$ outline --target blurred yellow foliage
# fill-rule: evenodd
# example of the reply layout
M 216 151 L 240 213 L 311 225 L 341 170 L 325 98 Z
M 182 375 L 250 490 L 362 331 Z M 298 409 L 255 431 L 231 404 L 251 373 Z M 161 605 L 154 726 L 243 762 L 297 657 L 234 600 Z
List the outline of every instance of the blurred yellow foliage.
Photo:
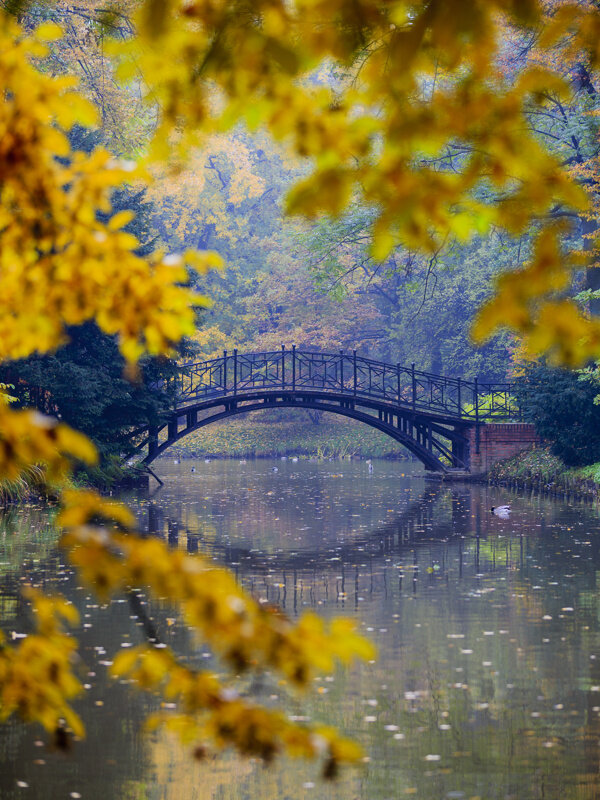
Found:
M 373 255 L 382 260 L 398 245 L 434 253 L 449 234 L 463 240 L 472 231 L 485 232 L 494 224 L 516 235 L 541 227 L 541 247 L 547 239 L 544 220 L 557 207 L 584 214 L 589 202 L 583 190 L 543 145 L 526 120 L 530 104 L 543 106 L 548 97 L 569 100 L 570 86 L 550 66 L 528 65 L 516 76 L 503 75 L 498 66 L 503 37 L 509 28 L 535 32 L 543 48 L 562 46 L 567 56 L 579 53 L 593 69 L 599 62 L 600 9 L 592 2 L 547 4 L 533 0 L 387 0 L 144 0 L 134 18 L 138 37 L 114 44 L 123 78 L 132 78 L 140 68 L 148 84 L 148 98 L 159 101 L 161 112 L 151 156 L 166 158 L 176 129 L 182 155 L 190 144 L 243 123 L 252 128 L 264 126 L 301 156 L 311 158 L 312 172 L 290 191 L 287 210 L 310 217 L 323 213 L 341 213 L 357 195 L 375 209 Z M 597 327 L 573 308 L 560 313 L 575 323 L 542 330 L 549 315 L 541 312 L 544 300 L 569 282 L 573 263 L 557 247 L 548 251 L 545 267 L 552 277 L 549 281 L 534 268 L 515 272 L 488 304 L 474 331 L 477 339 L 490 335 L 498 326 L 509 327 L 528 340 L 529 349 L 554 348 L 558 359 L 573 365 L 599 353 Z
M 75 608 L 60 597 L 45 596 L 30 588 L 26 593 L 31 602 L 37 632 L 23 639 L 17 647 L 11 648 L 4 643 L 0 631 L 0 722 L 17 710 L 25 720 L 40 722 L 48 732 L 53 732 L 67 725 L 78 737 L 85 734 L 82 722 L 67 702 L 81 691 L 82 686 L 73 672 L 73 658 L 77 642 L 64 632 L 61 618 L 70 624 L 78 622 L 78 614 Z
M 0 113 L 0 360 L 22 358 L 34 352 L 46 352 L 64 343 L 64 325 L 76 325 L 93 318 L 106 333 L 117 335 L 122 352 L 129 361 L 136 361 L 143 352 L 164 353 L 185 334 L 194 332 L 194 305 L 204 305 L 206 300 L 183 287 L 188 277 L 185 264 L 197 268 L 210 267 L 215 256 L 165 257 L 159 253 L 146 260 L 136 255 L 137 238 L 120 230 L 129 221 L 120 213 L 104 224 L 97 219 L 98 210 L 110 214 L 110 191 L 125 183 L 144 177 L 133 162 L 117 162 L 107 151 L 97 150 L 90 155 L 71 152 L 64 130 L 77 123 L 89 125 L 96 121 L 96 110 L 74 90 L 72 78 L 52 78 L 39 72 L 30 60 L 46 53 L 42 41 L 49 37 L 49 25 L 43 25 L 32 39 L 21 36 L 15 22 L 5 14 L 0 15 L 0 79 L 5 94 Z
M 0 480 L 13 480 L 32 465 L 42 464 L 45 468 L 46 480 L 51 484 L 59 482 L 70 473 L 73 459 L 93 464 L 97 461 L 96 451 L 92 443 L 83 435 L 63 424 L 34 410 L 16 410 L 9 408 L 0 399 Z
M 131 591 L 130 586 L 148 586 L 151 596 L 177 608 L 186 625 L 192 628 L 234 674 L 264 668 L 277 670 L 293 687 L 306 688 L 319 670 L 330 671 L 338 660 L 348 663 L 355 658 L 371 659 L 376 654 L 372 645 L 356 633 L 354 620 L 334 620 L 328 625 L 313 613 L 304 614 L 295 625 L 278 610 L 255 601 L 240 588 L 233 574 L 207 559 L 174 550 L 158 539 L 139 539 L 129 530 L 133 523 L 129 510 L 88 491 L 70 491 L 63 494 L 64 506 L 58 521 L 66 530 L 62 543 L 83 579 L 106 601 L 113 593 Z M 127 676 L 147 691 L 162 692 L 166 700 L 177 703 L 177 710 L 153 719 L 177 731 L 184 742 L 198 740 L 222 746 L 233 745 L 243 754 L 259 756 L 267 760 L 282 750 L 307 757 L 327 754 L 327 764 L 357 760 L 361 750 L 338 736 L 334 730 L 326 733 L 308 726 L 299 727 L 280 713 L 263 709 L 239 697 L 215 675 L 187 666 L 167 647 L 157 642 L 117 654 L 111 670 L 115 676 Z M 115 523 L 123 532 L 113 532 Z

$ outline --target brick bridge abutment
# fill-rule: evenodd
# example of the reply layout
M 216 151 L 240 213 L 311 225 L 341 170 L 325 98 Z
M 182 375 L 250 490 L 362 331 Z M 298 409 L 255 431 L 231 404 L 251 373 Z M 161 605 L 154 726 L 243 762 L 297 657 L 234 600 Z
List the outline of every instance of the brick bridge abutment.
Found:
M 498 462 L 504 460 L 541 443 L 533 425 L 528 423 L 488 423 L 479 426 L 479 431 L 474 427 L 470 428 L 467 433 L 470 451 L 470 472 L 474 477 L 483 476 Z

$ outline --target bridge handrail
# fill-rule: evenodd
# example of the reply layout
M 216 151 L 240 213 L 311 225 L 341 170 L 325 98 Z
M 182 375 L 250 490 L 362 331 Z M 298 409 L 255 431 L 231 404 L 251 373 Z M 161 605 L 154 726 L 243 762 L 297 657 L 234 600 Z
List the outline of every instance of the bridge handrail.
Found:
M 467 386 L 473 388 L 477 385 L 480 389 L 483 387 L 512 387 L 513 384 L 509 382 L 482 382 L 478 381 L 452 377 L 415 369 L 414 372 L 416 376 L 423 377 L 429 379 L 443 380 L 448 383 L 460 383 L 463 387 Z M 357 362 L 361 362 L 372 366 L 389 368 L 391 370 L 400 370 L 408 374 L 412 374 L 412 367 L 403 366 L 399 364 L 394 364 L 356 355 Z M 296 350 L 296 355 L 321 356 L 333 358 L 343 357 L 349 359 L 353 359 L 354 354 L 344 352 L 336 353 L 327 353 L 320 351 L 312 351 Z M 281 356 L 281 351 L 267 351 L 264 353 L 251 353 L 242 355 L 249 357 L 253 355 L 266 355 Z M 290 348 L 284 352 L 291 353 L 294 351 Z
M 513 385 L 509 382 L 482 382 L 441 375 L 398 364 L 393 364 L 357 355 L 356 351 L 332 353 L 283 347 L 279 350 L 245 353 L 223 351 L 223 355 L 206 361 L 183 364 L 175 378 L 178 385 L 177 399 L 185 401 L 196 398 L 222 395 L 237 395 L 257 389 L 270 387 L 295 391 L 316 389 L 392 402 L 403 407 L 412 407 L 471 421 L 520 417 L 520 411 L 513 397 Z M 313 369 L 326 369 L 315 377 L 312 373 Z M 194 380 L 207 377 L 209 381 L 200 383 Z M 308 376 L 303 373 L 303 367 L 308 369 Z M 344 373 L 346 366 L 351 371 Z

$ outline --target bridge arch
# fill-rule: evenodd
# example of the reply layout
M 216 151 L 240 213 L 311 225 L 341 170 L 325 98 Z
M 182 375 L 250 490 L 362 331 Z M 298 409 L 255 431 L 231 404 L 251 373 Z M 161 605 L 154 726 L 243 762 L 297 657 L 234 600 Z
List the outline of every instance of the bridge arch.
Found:
M 174 411 L 170 419 L 163 426 L 150 431 L 148 453 L 143 463 L 150 464 L 171 446 L 189 434 L 216 422 L 255 411 L 264 411 L 283 408 L 319 410 L 353 419 L 382 432 L 403 446 L 425 465 L 428 470 L 446 472 L 450 467 L 466 469 L 468 464 L 468 440 L 465 434 L 465 426 L 415 413 L 409 410 L 391 406 L 384 408 L 375 402 L 350 400 L 344 394 L 324 393 L 261 391 L 239 398 L 217 398 Z M 167 435 L 159 441 L 159 434 L 164 430 Z

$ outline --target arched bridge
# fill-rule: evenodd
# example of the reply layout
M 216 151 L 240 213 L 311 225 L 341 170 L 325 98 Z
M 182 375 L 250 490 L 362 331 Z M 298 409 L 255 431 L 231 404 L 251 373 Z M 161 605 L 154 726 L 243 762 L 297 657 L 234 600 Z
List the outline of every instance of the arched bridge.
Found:
M 484 383 L 441 376 L 406 367 L 357 356 L 356 352 L 334 354 L 283 347 L 277 351 L 243 354 L 233 351 L 213 360 L 183 365 L 176 378 L 174 410 L 162 425 L 151 429 L 141 445 L 148 448 L 144 463 L 149 464 L 173 444 L 191 432 L 214 422 L 251 411 L 278 408 L 310 409 L 330 412 L 355 419 L 383 432 L 407 448 L 430 470 L 445 472 L 450 469 L 469 470 L 471 460 L 469 430 L 475 428 L 478 437 L 479 426 L 484 422 L 514 419 L 519 416 L 509 383 Z

